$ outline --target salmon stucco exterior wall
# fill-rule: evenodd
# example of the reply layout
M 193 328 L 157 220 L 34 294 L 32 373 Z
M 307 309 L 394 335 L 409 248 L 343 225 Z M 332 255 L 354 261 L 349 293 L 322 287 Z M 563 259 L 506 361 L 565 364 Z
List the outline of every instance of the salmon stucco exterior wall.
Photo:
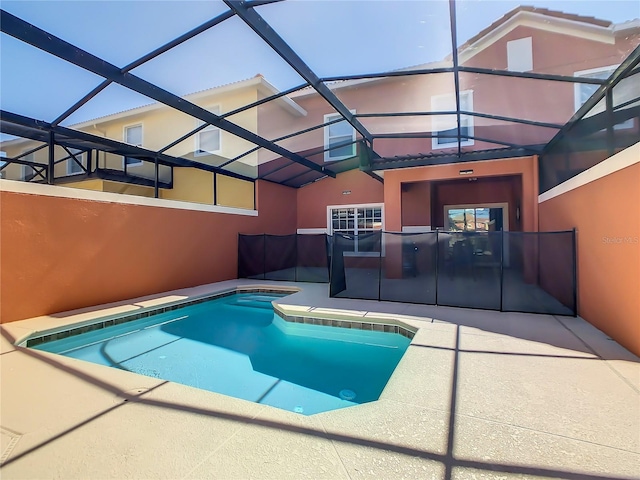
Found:
M 236 278 L 237 272 L 237 233 L 258 233 L 289 234 L 295 232 L 296 218 L 296 190 L 259 180 L 257 188 L 259 216 L 239 215 L 46 196 L 0 191 L 0 237 L 2 245 L 0 263 L 0 318 L 2 323 L 187 287 Z
M 613 338 L 635 354 L 640 356 L 640 305 L 638 298 L 640 291 L 640 215 L 638 211 L 640 204 L 640 192 L 638 188 L 640 176 L 640 143 L 607 160 L 603 164 L 629 157 L 634 164 L 550 199 L 539 204 L 540 231 L 554 231 L 577 228 L 578 282 L 578 314 Z
M 327 228 L 327 205 L 347 205 L 377 203 L 383 203 L 383 184 L 379 181 L 358 170 L 352 170 L 338 175 L 335 179 L 328 178 L 298 189 L 297 199 L 298 203 L 297 212 L 298 219 L 297 224 L 297 229 Z
M 537 201 L 538 187 L 538 164 L 536 156 L 520 158 L 441 165 L 392 170 L 385 171 L 384 193 L 385 209 L 385 231 L 402 231 L 402 185 L 408 183 L 427 181 L 453 179 L 461 179 L 460 170 L 473 170 L 471 177 L 490 177 L 510 175 L 520 175 L 522 179 L 521 231 L 537 231 L 538 219 Z

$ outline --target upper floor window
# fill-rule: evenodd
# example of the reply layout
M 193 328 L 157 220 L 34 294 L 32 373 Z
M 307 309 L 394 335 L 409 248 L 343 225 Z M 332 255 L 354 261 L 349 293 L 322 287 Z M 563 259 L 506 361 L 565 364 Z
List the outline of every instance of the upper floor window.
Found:
M 324 127 L 324 149 L 325 147 L 324 158 L 325 162 L 330 161 L 335 161 L 350 158 L 356 155 L 356 146 L 355 142 L 356 136 L 355 129 L 345 120 L 340 121 Z M 344 117 L 337 113 L 335 114 L 329 114 L 324 116 L 324 124 Z M 355 114 L 355 109 L 350 112 Z
M 128 144 L 141 147 L 143 143 L 143 129 L 142 124 L 127 126 L 124 129 L 124 142 Z M 138 166 L 143 164 L 143 161 L 139 159 L 130 157 L 124 157 L 124 166 L 127 167 Z
M 507 42 L 507 69 L 510 71 L 522 72 L 533 71 L 533 60 L 532 37 L 527 37 Z
M 432 139 L 432 148 L 436 149 L 447 148 L 451 148 L 457 145 L 458 137 L 457 139 L 458 132 L 456 115 L 447 115 L 445 116 L 436 116 L 432 117 L 432 128 L 434 137 Z M 431 97 L 432 112 L 443 111 L 456 111 L 456 99 L 454 94 L 446 94 Z M 473 123 L 473 117 L 466 115 L 460 115 L 460 146 L 470 146 L 474 144 L 474 139 L 463 138 L 467 136 L 473 136 L 474 132 Z M 473 111 L 473 90 L 460 91 L 460 107 L 461 111 Z
M 6 178 L 5 171 L 6 170 L 2 168 L 6 165 L 6 161 L 2 160 L 0 160 L 0 179 L 2 179 Z M 6 156 L 7 156 L 5 151 L 0 151 L 0 158 L 6 158 Z
M 574 85 L 575 103 L 575 111 L 578 111 L 582 106 L 596 91 L 600 85 L 577 83 Z M 616 69 L 617 65 L 602 67 L 575 72 L 574 76 L 579 77 L 600 79 L 604 80 L 609 78 Z M 633 119 L 630 119 L 624 122 L 614 125 L 614 129 L 620 129 L 633 128 Z
M 71 155 L 67 162 L 67 175 L 75 175 L 85 173 L 85 171 L 82 166 L 86 166 L 84 158 L 84 154 L 81 150 L 75 149 L 70 148 L 68 151 L 72 153 L 76 160 L 75 161 Z
M 208 125 L 208 126 L 196 134 L 196 146 L 194 156 L 202 156 L 217 153 L 221 151 L 221 133 L 220 129 L 212 125 Z M 209 110 L 216 115 L 220 114 L 220 107 L 215 107 Z M 204 122 L 198 120 L 198 126 L 202 126 Z

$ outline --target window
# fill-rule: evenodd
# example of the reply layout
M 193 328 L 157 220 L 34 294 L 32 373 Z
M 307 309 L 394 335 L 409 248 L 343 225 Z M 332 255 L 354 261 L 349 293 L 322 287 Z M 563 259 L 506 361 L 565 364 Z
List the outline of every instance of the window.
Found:
M 79 165 L 81 164 L 86 167 L 84 158 L 84 154 L 81 150 L 75 149 L 70 148 L 69 151 L 75 156 L 76 160 L 71 157 L 67 160 L 67 175 L 73 175 L 82 174 L 86 171 Z
M 28 165 L 21 165 L 21 179 L 24 181 L 29 181 L 35 176 L 35 172 L 34 168 Z M 30 162 L 35 162 L 35 153 L 31 153 L 20 158 L 23 160 Z
M 582 106 L 596 91 L 599 87 L 598 85 L 590 84 L 581 84 L 577 83 L 574 85 L 575 93 L 575 111 L 578 111 Z M 587 70 L 575 72 L 574 76 L 578 77 L 602 79 L 608 79 L 618 66 L 614 65 L 613 66 L 603 67 Z M 614 125 L 614 129 L 622 129 L 633 128 L 633 119 L 630 119 L 622 123 Z M 592 110 L 591 114 L 601 112 L 593 112 Z M 604 101 L 600 102 L 604 105 Z
M 457 120 L 456 115 L 447 115 L 445 116 L 434 116 L 432 120 L 432 128 L 434 136 L 432 139 L 432 148 L 436 149 L 456 147 L 458 140 Z M 456 102 L 455 95 L 451 94 L 432 96 L 431 103 L 433 112 L 442 111 L 456 111 Z M 473 92 L 470 90 L 460 92 L 460 109 L 463 111 L 473 111 Z M 464 136 L 473 136 L 473 116 L 461 115 L 460 118 L 461 125 L 460 134 Z M 460 138 L 460 146 L 470 146 L 474 144 L 474 140 L 470 139 Z M 445 137 L 439 135 L 448 135 Z
M 142 146 L 143 142 L 143 129 L 142 124 L 136 125 L 128 126 L 124 128 L 124 142 L 131 145 L 138 146 Z M 124 168 L 135 166 L 139 166 L 143 164 L 143 161 L 139 159 L 130 157 L 124 157 Z
M 510 71 L 522 72 L 533 71 L 533 65 L 532 37 L 527 37 L 507 42 L 507 69 Z
M 359 236 L 381 230 L 383 229 L 382 216 L 382 205 L 359 205 L 357 206 L 344 206 L 328 207 L 328 230 L 329 234 L 338 233 L 353 235 L 355 239 L 353 252 L 358 253 L 372 253 L 379 252 L 374 243 L 363 241 Z
M 345 120 L 324 127 L 324 149 L 325 147 L 324 158 L 325 162 L 332 161 L 336 161 L 352 157 L 356 155 L 356 146 L 355 142 L 356 136 L 355 129 Z M 325 124 L 343 117 L 337 113 L 323 116 Z M 350 112 L 355 114 L 355 109 Z
M 445 207 L 445 211 L 448 231 L 457 232 L 467 231 L 478 232 L 485 232 L 497 230 L 501 230 L 503 223 L 503 209 L 507 206 L 494 208 L 486 207 L 475 207 L 465 208 Z
M 0 160 L 0 179 L 4 179 L 5 177 L 5 170 L 1 168 L 3 168 L 6 164 L 6 161 Z M 0 151 L 0 158 L 6 158 L 6 156 L 7 156 L 5 151 Z

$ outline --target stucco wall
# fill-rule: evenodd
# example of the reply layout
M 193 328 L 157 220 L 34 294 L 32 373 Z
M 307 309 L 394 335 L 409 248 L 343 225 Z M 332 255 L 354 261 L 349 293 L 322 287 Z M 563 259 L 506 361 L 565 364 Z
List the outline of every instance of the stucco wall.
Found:
M 173 189 L 160 189 L 160 198 L 186 201 L 207 204 L 213 204 L 214 200 L 214 196 L 213 173 L 193 168 L 173 168 Z
M 622 161 L 632 164 L 624 168 L 596 179 L 539 204 L 540 231 L 565 230 L 577 227 L 578 277 L 578 295 L 579 315 L 603 331 L 636 354 L 640 356 L 640 304 L 637 299 L 640 292 L 640 217 L 638 210 L 640 203 L 639 181 L 640 177 L 640 143 L 601 163 L 594 169 L 602 169 L 613 163 Z M 581 176 L 589 176 L 593 172 L 587 171 Z
M 383 203 L 383 184 L 358 170 L 352 170 L 338 175 L 335 179 L 327 178 L 299 189 L 297 193 L 297 228 L 327 228 L 327 205 L 346 205 L 376 203 Z M 349 194 L 342 194 L 348 190 Z
M 521 231 L 521 224 L 516 212 L 520 205 L 521 199 L 521 178 L 516 176 L 495 176 L 497 177 L 480 178 L 472 182 L 465 178 L 461 181 L 443 182 L 437 182 L 432 185 L 433 199 L 431 222 L 432 227 L 447 227 L 444 215 L 444 207 L 452 205 L 464 205 L 481 204 L 508 203 L 508 224 L 505 229 L 509 231 Z
M 401 185 L 401 226 L 432 226 L 431 219 L 431 182 L 425 181 L 421 182 L 406 182 Z
M 294 189 L 259 181 L 257 187 L 259 216 L 249 216 L 66 198 L 0 191 L 0 321 L 6 322 L 186 287 L 235 278 L 237 270 L 237 232 L 287 234 L 295 232 L 296 220 L 296 193 Z
M 509 159 L 441 165 L 392 170 L 385 171 L 384 193 L 385 209 L 385 230 L 390 231 L 401 231 L 403 216 L 402 211 L 403 185 L 421 181 L 428 181 L 461 179 L 460 170 L 473 170 L 473 174 L 468 177 L 485 178 L 510 175 L 520 176 L 522 180 L 522 198 L 520 226 L 521 231 L 536 231 L 538 222 L 537 202 L 538 182 L 537 156 Z M 405 213 L 404 217 L 407 221 L 411 218 Z

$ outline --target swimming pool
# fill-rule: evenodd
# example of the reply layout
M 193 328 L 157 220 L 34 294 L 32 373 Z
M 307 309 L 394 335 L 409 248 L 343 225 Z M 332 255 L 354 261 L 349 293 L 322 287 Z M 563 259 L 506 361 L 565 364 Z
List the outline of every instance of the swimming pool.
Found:
M 283 294 L 259 293 L 238 293 L 160 313 L 124 323 L 114 324 L 88 332 L 38 344 L 32 348 L 171 381 L 307 415 L 377 400 L 410 342 L 408 336 L 383 331 L 382 325 L 356 328 L 346 322 L 295 317 L 285 321 L 286 315 L 276 314 L 271 303 Z

